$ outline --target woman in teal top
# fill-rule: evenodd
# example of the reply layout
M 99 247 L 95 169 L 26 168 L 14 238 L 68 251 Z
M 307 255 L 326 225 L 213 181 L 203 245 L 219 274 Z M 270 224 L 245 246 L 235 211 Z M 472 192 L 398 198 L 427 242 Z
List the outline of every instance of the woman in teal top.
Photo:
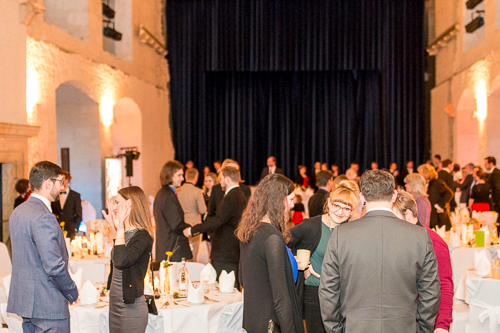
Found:
M 318 293 L 318 289 L 320 281 L 321 269 L 327 244 L 334 228 L 350 219 L 354 208 L 357 206 L 357 194 L 359 190 L 356 184 L 350 181 L 342 181 L 330 195 L 325 206 L 325 214 L 304 220 L 302 223 L 290 229 L 290 238 L 288 245 L 295 254 L 298 249 L 308 249 L 311 253 L 309 268 L 303 274 L 299 274 L 296 286 L 299 297 L 302 302 L 304 316 L 308 332 L 325 332 L 322 321 Z

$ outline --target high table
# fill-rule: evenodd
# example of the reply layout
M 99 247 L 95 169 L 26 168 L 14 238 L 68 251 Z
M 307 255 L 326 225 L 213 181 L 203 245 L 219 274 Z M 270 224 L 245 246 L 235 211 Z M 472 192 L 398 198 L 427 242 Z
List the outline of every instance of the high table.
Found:
M 163 297 L 156 301 L 158 312 L 158 316 L 149 314 L 148 319 L 147 333 L 182 333 L 186 332 L 205 333 L 216 333 L 218 326 L 220 317 L 225 307 L 232 304 L 236 307 L 236 320 L 242 321 L 242 315 L 243 311 L 242 302 L 242 295 L 239 291 L 232 294 L 220 294 L 214 291 L 210 291 L 207 295 L 210 298 L 219 302 L 206 301 L 202 304 L 198 305 L 189 305 L 185 299 L 181 300 L 176 300 L 179 305 L 174 305 L 171 299 L 169 299 L 170 304 L 164 309 L 161 308 L 167 299 Z M 71 333 L 105 333 L 109 332 L 109 307 L 103 301 L 94 306 L 70 305 L 71 325 Z M 100 300 L 107 300 L 107 298 L 101 297 Z

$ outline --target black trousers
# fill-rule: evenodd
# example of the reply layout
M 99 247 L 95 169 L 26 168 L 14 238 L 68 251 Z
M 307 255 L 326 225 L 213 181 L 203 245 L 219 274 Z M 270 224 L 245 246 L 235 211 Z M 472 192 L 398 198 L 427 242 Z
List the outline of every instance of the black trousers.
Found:
M 321 333 L 326 332 L 323 325 L 321 314 L 319 299 L 318 293 L 319 287 L 304 285 L 304 315 L 306 324 L 307 332 Z
M 234 270 L 235 276 L 235 289 L 236 287 L 239 291 L 240 290 L 239 277 L 239 263 L 229 263 L 217 261 L 211 261 L 211 263 L 216 271 L 217 275 L 217 281 L 219 281 L 219 277 L 222 271 L 224 270 L 228 273 L 229 273 Z

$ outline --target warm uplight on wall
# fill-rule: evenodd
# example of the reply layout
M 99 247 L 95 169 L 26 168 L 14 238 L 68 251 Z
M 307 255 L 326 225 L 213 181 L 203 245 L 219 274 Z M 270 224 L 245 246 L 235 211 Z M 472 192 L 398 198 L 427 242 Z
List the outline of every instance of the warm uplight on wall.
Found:
M 482 122 L 486 119 L 487 113 L 487 86 L 486 81 L 483 79 L 478 81 L 476 86 L 475 88 L 476 110 L 477 119 L 481 122 Z
M 39 76 L 34 66 L 28 66 L 26 76 L 26 109 L 29 120 L 31 118 L 36 106 L 39 102 L 40 96 L 41 95 L 40 90 Z
M 102 123 L 106 126 L 110 126 L 112 124 L 113 118 L 113 113 L 114 101 L 111 90 L 110 89 L 106 89 L 103 94 L 101 98 L 100 105 L 100 109 L 101 119 Z

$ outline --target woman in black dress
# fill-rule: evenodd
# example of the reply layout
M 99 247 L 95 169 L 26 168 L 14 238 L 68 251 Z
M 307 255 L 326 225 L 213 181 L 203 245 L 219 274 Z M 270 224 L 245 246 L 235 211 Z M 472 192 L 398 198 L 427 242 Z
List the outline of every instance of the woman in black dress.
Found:
M 427 183 L 427 188 L 428 198 L 431 204 L 430 224 L 430 228 L 440 227 L 445 225 L 447 230 L 451 230 L 451 223 L 449 215 L 449 204 L 453 197 L 453 192 L 442 180 L 438 179 L 438 174 L 434 167 L 425 164 L 418 167 L 418 173 L 424 178 Z
M 242 243 L 240 260 L 241 280 L 244 291 L 244 302 L 243 327 L 246 331 L 254 333 L 268 332 L 269 324 L 274 325 L 274 332 L 291 333 L 297 332 L 302 333 L 304 329 L 295 291 L 295 277 L 297 264 L 285 242 L 288 237 L 285 226 L 289 218 L 290 211 L 293 206 L 294 195 L 294 185 L 289 179 L 279 174 L 272 174 L 262 180 L 257 187 L 244 212 L 239 226 L 237 230 L 237 237 Z
M 472 188 L 472 192 L 469 201 L 469 208 L 473 211 L 481 212 L 486 211 L 490 211 L 490 188 L 488 184 L 486 184 L 486 174 L 482 170 L 478 170 L 475 174 L 474 178 L 475 178 L 478 183 Z
M 148 310 L 144 293 L 144 279 L 147 271 L 153 243 L 153 232 L 149 202 L 141 187 L 133 186 L 119 190 L 115 200 L 108 200 L 107 206 L 109 214 L 102 212 L 105 218 L 117 232 L 111 257 L 112 261 L 110 295 L 109 324 L 110 332 L 131 333 L 145 332 L 148 320 Z

